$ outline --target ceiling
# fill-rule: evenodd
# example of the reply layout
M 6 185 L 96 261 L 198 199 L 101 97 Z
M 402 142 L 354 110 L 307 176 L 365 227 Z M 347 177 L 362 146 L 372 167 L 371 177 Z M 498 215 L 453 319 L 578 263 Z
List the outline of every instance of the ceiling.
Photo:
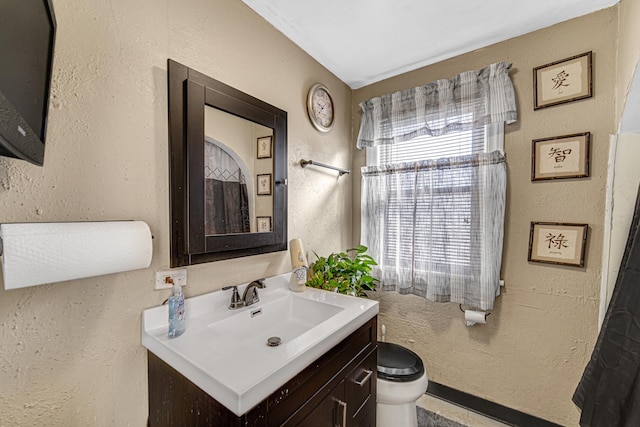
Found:
M 321 1 L 299 0 L 243 0 L 247 5 L 353 89 L 359 88 L 403 73 L 579 16 L 612 6 L 620 0 L 325 0 Z

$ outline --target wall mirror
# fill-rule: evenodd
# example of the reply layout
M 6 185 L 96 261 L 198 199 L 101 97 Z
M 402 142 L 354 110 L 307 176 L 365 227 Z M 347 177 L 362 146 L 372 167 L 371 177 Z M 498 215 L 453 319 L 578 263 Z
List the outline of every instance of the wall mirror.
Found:
M 271 105 L 170 59 L 168 63 L 169 94 L 170 191 L 171 229 L 170 260 L 171 267 L 183 266 L 263 253 L 286 250 L 287 198 L 287 113 Z

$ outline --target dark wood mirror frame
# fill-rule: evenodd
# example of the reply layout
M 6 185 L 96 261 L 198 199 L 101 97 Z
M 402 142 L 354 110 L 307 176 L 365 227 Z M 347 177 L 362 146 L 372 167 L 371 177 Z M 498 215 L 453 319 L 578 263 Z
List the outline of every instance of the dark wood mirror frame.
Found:
M 168 64 L 169 156 L 170 178 L 170 267 L 177 267 L 284 250 L 287 250 L 287 113 L 273 106 L 170 59 Z M 213 235 L 205 235 L 204 158 L 204 109 L 207 105 L 273 129 L 274 135 L 274 150 L 273 154 L 274 168 L 274 217 L 271 232 Z

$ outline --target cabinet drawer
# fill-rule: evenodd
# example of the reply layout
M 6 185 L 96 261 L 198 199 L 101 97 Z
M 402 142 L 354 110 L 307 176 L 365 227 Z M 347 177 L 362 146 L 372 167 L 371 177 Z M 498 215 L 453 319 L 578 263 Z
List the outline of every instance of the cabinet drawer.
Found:
M 344 379 L 338 386 L 334 388 L 328 396 L 322 401 L 300 422 L 295 424 L 295 427 L 321 427 L 334 426 L 347 427 L 344 417 L 345 417 L 343 405 L 345 405 L 344 400 Z
M 369 401 L 375 402 L 376 398 L 377 370 L 377 347 L 375 347 L 350 374 L 345 384 L 345 391 L 349 404 L 348 411 L 348 415 L 351 420 L 358 417 L 360 411 L 365 409 Z
M 272 394 L 267 400 L 267 421 L 268 426 L 281 426 L 286 420 L 287 425 L 296 425 L 313 408 L 342 380 L 349 377 L 354 366 L 359 366 L 366 357 L 373 350 L 377 350 L 376 334 L 377 330 L 377 318 L 375 317 L 364 325 L 303 371 Z

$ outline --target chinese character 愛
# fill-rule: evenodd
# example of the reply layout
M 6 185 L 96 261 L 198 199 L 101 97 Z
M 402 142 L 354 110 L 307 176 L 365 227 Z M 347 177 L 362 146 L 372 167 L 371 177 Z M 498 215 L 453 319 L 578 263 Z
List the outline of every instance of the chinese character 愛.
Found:
M 569 86 L 569 83 L 566 83 L 566 81 L 569 76 L 568 72 L 567 74 L 564 70 L 562 71 L 556 75 L 556 77 L 551 79 L 554 83 L 553 89 L 559 89 L 564 86 Z

